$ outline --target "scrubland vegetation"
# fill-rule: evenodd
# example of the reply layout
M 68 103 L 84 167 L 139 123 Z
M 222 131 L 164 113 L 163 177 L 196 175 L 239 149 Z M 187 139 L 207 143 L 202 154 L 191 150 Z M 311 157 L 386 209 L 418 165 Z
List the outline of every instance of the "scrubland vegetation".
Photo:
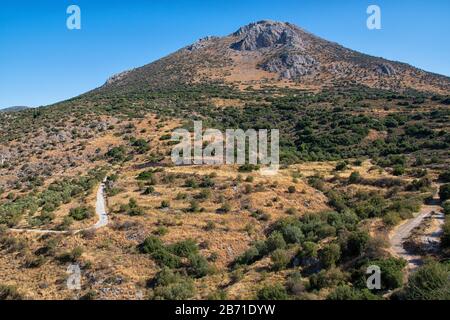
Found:
M 272 87 L 242 90 L 218 84 L 214 85 L 174 85 L 156 90 L 126 94 L 98 91 L 54 106 L 0 115 L 1 152 L 8 152 L 8 160 L 0 170 L 0 212 L 2 265 L 13 262 L 0 276 L 0 299 L 38 298 L 73 298 L 72 294 L 63 288 L 67 263 L 80 263 L 84 276 L 82 293 L 85 298 L 218 299 L 328 299 L 335 300 L 370 299 L 449 299 L 448 258 L 450 252 L 448 151 L 450 144 L 448 97 L 406 91 L 402 94 L 362 87 L 329 89 L 319 93 Z M 282 170 L 278 178 L 261 177 L 258 167 L 252 165 L 215 167 L 173 167 L 170 162 L 170 132 L 177 127 L 191 128 L 193 120 L 204 120 L 204 127 L 281 129 Z M 446 217 L 440 250 L 428 254 L 428 262 L 406 280 L 407 266 L 405 261 L 392 255 L 389 246 L 389 232 L 403 221 L 412 217 L 436 190 L 436 182 L 441 183 L 440 196 Z M 105 175 L 110 225 L 102 230 L 69 236 L 11 234 L 6 230 L 11 227 L 68 230 L 93 221 L 94 191 Z M 366 270 L 372 264 L 382 269 L 382 287 L 379 291 L 366 289 Z M 212 99 L 240 101 L 240 106 L 217 108 Z M 34 272 L 45 272 L 49 278 L 38 281 Z M 7 273 L 18 273 L 17 278 L 7 282 Z M 18 282 L 32 284 L 33 292 Z

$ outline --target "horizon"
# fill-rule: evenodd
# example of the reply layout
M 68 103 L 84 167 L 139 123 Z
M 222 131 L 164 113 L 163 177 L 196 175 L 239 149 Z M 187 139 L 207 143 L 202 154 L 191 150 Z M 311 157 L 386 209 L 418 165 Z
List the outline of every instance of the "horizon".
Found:
M 52 104 L 72 98 L 103 85 L 109 77 L 115 74 L 151 63 L 208 35 L 225 36 L 250 23 L 266 20 L 292 23 L 326 40 L 338 43 L 343 46 L 369 55 L 406 63 L 429 72 L 450 76 L 450 45 L 445 40 L 445 34 L 450 28 L 450 24 L 444 13 L 450 9 L 450 3 L 442 0 L 433 1 L 433 6 L 416 1 L 390 3 L 385 0 L 376 2 L 382 8 L 382 30 L 368 30 L 365 24 L 367 18 L 366 9 L 371 2 L 363 0 L 354 0 L 343 3 L 315 4 L 311 1 L 287 1 L 280 10 L 271 6 L 269 1 L 248 1 L 240 6 L 242 10 L 236 10 L 237 1 L 217 2 L 203 7 L 201 1 L 176 1 L 170 6 L 157 2 L 147 3 L 137 0 L 127 4 L 116 1 L 63 1 L 57 4 L 46 0 L 39 3 L 28 1 L 6 1 L 0 13 L 0 42 L 5 49 L 0 54 L 0 109 L 18 106 L 34 107 Z M 76 3 L 81 9 L 82 30 L 70 30 L 66 29 L 67 7 Z

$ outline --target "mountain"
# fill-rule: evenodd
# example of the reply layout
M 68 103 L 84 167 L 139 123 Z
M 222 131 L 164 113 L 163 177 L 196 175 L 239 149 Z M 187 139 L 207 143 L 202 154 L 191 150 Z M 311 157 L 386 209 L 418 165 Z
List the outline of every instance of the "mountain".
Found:
M 269 86 L 289 87 L 314 90 L 337 85 L 362 85 L 374 88 L 397 91 L 407 89 L 448 94 L 450 86 L 450 78 L 427 72 L 406 64 L 371 56 L 348 49 L 338 44 L 320 38 L 290 23 L 267 21 L 260 21 L 243 27 L 226 37 L 206 37 L 164 58 L 139 68 L 127 71 L 111 77 L 99 90 L 103 92 L 137 92 L 183 84 L 208 83 L 221 83 L 230 84 L 239 88 Z
M 14 107 L 9 107 L 1 109 L 0 108 L 0 112 L 16 112 L 24 110 L 29 109 L 29 107 L 23 106 L 12 106 Z

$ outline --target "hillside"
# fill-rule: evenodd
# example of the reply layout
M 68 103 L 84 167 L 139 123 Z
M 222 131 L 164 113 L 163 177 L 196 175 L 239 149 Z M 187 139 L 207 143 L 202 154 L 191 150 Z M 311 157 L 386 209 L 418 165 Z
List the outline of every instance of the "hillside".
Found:
M 444 185 L 450 182 L 450 91 L 449 78 L 429 73 L 404 64 L 364 55 L 319 38 L 291 24 L 263 21 L 245 26 L 225 38 L 209 37 L 148 65 L 114 76 L 101 87 L 75 98 L 49 106 L 0 114 L 0 297 L 39 299 L 340 299 L 388 299 L 392 294 L 397 299 L 448 298 L 450 270 L 443 262 L 450 256 L 448 220 L 443 232 L 436 236 L 435 226 L 440 215 L 432 215 L 403 244 L 408 251 L 430 263 L 411 276 L 405 263 L 390 246 L 390 237 L 397 227 L 413 217 L 441 189 L 441 198 L 450 197 Z M 202 120 L 205 128 L 279 129 L 282 167 L 276 176 L 263 176 L 257 167 L 232 165 L 214 166 L 173 166 L 170 157 L 172 148 L 171 133 L 178 128 L 192 129 L 193 120 Z M 98 221 L 95 212 L 97 190 L 104 180 L 109 224 L 99 229 L 89 229 Z M 368 290 L 365 285 L 367 265 L 380 265 L 384 283 L 380 290 Z M 66 286 L 68 265 L 78 265 L 81 270 L 81 290 L 71 290 Z M 421 287 L 421 274 L 441 278 L 436 288 Z M 450 207 L 448 200 L 432 207 L 447 212 Z M 408 276 L 417 286 L 407 286 L 405 280 Z M 55 231 L 47 234 L 29 232 L 37 230 Z M 429 240 L 441 237 L 442 243 Z

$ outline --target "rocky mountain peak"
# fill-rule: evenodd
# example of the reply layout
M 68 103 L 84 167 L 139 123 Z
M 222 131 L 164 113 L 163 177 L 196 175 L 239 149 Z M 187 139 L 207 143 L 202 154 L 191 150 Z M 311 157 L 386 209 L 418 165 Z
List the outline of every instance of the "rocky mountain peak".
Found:
M 305 47 L 305 40 L 303 36 L 305 32 L 296 26 L 289 23 L 278 22 L 267 20 L 252 23 L 241 28 L 232 35 L 240 39 L 231 45 L 231 49 L 242 51 L 253 51 L 266 48 L 275 48 L 285 46 L 301 49 Z

